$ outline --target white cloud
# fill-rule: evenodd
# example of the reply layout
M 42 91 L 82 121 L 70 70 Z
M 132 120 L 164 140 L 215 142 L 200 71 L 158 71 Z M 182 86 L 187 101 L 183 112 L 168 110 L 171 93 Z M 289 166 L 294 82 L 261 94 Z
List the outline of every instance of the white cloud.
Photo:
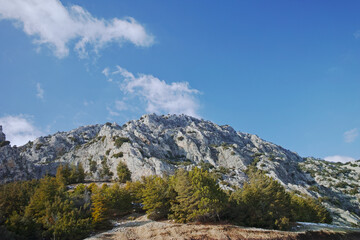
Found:
M 126 103 L 127 102 L 117 100 L 116 102 L 115 100 L 115 108 L 119 111 L 123 111 L 128 109 L 128 107 Z
M 91 101 L 84 100 L 83 105 L 87 107 L 87 106 L 95 104 L 93 103 L 95 102 Z
M 185 114 L 196 117 L 200 116 L 196 113 L 199 107 L 194 95 L 201 93 L 198 90 L 190 88 L 188 82 L 174 82 L 169 84 L 151 75 L 139 74 L 137 76 L 118 66 L 117 65 L 117 70 L 111 73 L 113 75 L 119 74 L 124 80 L 120 84 L 121 89 L 124 93 L 139 97 L 142 100 L 146 102 L 146 112 L 155 113 Z
M 45 98 L 44 97 L 44 90 L 42 88 L 40 83 L 37 83 L 36 88 L 37 88 L 37 92 L 36 96 L 41 99 Z
M 359 133 L 359 132 L 357 128 L 353 128 L 355 129 L 352 129 L 348 131 L 347 130 L 344 134 L 344 141 L 348 143 L 354 142 L 357 137 L 358 137 Z
M 109 68 L 108 67 L 106 68 L 102 71 L 102 75 L 103 73 L 107 78 L 109 75 Z
M 352 161 L 355 161 L 355 159 L 351 157 L 345 156 L 336 155 L 332 156 L 329 156 L 324 158 L 324 160 L 331 162 L 340 162 L 344 163 Z
M 33 140 L 38 137 L 42 135 L 41 131 L 35 127 L 29 118 L 23 115 L 18 115 L 20 116 L 7 116 L 0 118 L 0 123 L 3 127 L 3 131 L 6 135 L 6 139 L 10 141 L 11 145 L 15 145 L 20 146 L 28 142 Z
M 114 111 L 109 107 L 106 108 L 110 116 L 119 116 L 120 114 L 119 113 Z
M 92 46 L 95 52 L 108 43 L 115 42 L 121 44 L 127 41 L 132 43 L 137 46 L 147 47 L 153 44 L 154 40 L 153 36 L 147 33 L 144 27 L 134 19 L 130 17 L 123 19 L 114 18 L 110 20 L 99 19 L 94 17 L 85 9 L 77 5 L 66 7 L 58 0 L 0 0 L 0 19 L 7 19 L 15 22 L 16 26 L 21 27 L 26 34 L 36 37 L 34 43 L 40 45 L 44 44 L 49 46 L 54 52 L 57 57 L 61 58 L 67 56 L 69 52 L 68 46 L 70 42 L 76 41 L 74 48 L 81 58 L 87 56 L 87 47 Z

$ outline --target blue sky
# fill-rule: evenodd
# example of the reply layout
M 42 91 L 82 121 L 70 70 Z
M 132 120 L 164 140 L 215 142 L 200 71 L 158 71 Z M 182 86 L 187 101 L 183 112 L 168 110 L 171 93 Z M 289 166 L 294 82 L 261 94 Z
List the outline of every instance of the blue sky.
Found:
M 303 156 L 313 156 L 338 161 L 360 159 L 359 136 L 360 120 L 360 18 L 358 1 L 305 1 L 157 1 L 80 0 L 76 1 L 36 0 L 24 2 L 20 0 L 0 0 L 0 79 L 1 83 L 0 122 L 12 143 L 19 145 L 38 136 L 72 129 L 82 125 L 110 122 L 116 121 L 120 124 L 150 112 L 162 114 L 173 113 L 184 113 L 213 121 L 219 124 L 229 124 L 239 131 L 257 134 L 262 138 L 297 152 Z

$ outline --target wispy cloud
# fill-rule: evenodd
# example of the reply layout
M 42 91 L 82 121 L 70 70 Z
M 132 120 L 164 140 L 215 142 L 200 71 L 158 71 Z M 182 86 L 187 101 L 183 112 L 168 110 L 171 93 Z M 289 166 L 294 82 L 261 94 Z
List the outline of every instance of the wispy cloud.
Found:
M 95 102 L 91 101 L 84 100 L 83 105 L 87 107 L 87 106 L 95 104 L 93 103 Z
M 43 134 L 39 129 L 35 127 L 31 120 L 31 117 L 23 115 L 19 115 L 17 116 L 7 116 L 0 118 L 0 123 L 3 127 L 3 131 L 6 135 L 6 138 L 10 141 L 12 145 L 15 145 L 20 146 L 26 143 L 30 140 L 33 140 Z
M 42 88 L 40 83 L 37 83 L 36 85 L 37 95 L 36 93 L 37 98 L 42 99 L 44 98 L 44 92 L 43 88 Z
M 109 107 L 106 108 L 110 116 L 119 116 L 121 115 L 117 112 L 113 110 Z
M 61 58 L 67 56 L 69 53 L 68 45 L 74 41 L 76 42 L 74 48 L 81 58 L 87 55 L 87 47 L 91 46 L 95 52 L 108 43 L 115 42 L 121 44 L 124 42 L 130 42 L 137 46 L 146 47 L 154 44 L 154 38 L 151 34 L 147 33 L 144 27 L 133 18 L 129 17 L 122 19 L 114 18 L 110 20 L 99 19 L 94 17 L 85 9 L 77 5 L 66 7 L 58 0 L 0 0 L 0 19 L 7 19 L 15 22 L 17 26 L 22 27 L 24 32 L 29 35 L 35 37 L 34 43 L 41 45 L 48 45 L 54 52 L 57 57 Z
M 103 73 L 107 78 L 109 75 L 109 73 L 110 69 L 108 67 L 106 68 L 102 71 L 102 75 Z
M 335 156 L 330 156 L 323 158 L 327 161 L 332 162 L 340 162 L 344 163 L 352 161 L 355 161 L 355 159 L 351 157 L 346 156 L 334 155 Z
M 128 107 L 125 101 L 121 101 L 117 100 L 116 102 L 115 100 L 115 108 L 119 111 L 123 111 L 128 109 Z
M 359 134 L 359 130 L 357 128 L 353 128 L 355 129 L 352 129 L 348 131 L 344 132 L 344 141 L 348 143 L 354 142 L 358 136 Z
M 117 75 L 121 77 L 121 81 L 118 81 L 121 89 L 124 93 L 133 97 L 137 97 L 140 101 L 144 101 L 146 106 L 145 112 L 156 113 L 187 114 L 195 117 L 199 117 L 197 112 L 199 107 L 195 96 L 200 93 L 198 90 L 190 88 L 188 82 L 178 82 L 168 83 L 151 75 L 141 74 L 137 74 L 137 76 L 123 68 L 117 65 L 117 70 L 108 74 L 109 78 L 111 75 L 113 78 Z M 127 103 L 123 101 L 117 104 L 117 108 L 118 110 L 125 107 Z

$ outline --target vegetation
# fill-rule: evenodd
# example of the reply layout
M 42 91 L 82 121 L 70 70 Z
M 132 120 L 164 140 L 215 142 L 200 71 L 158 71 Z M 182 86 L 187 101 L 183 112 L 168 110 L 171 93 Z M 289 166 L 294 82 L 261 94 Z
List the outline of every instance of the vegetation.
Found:
M 244 184 L 244 187 L 235 192 L 230 196 L 233 203 L 233 209 L 232 214 L 234 214 L 234 219 L 239 225 L 252 226 L 264 228 L 284 229 L 288 229 L 291 216 L 290 213 L 290 196 L 280 184 L 269 177 L 257 171 L 250 174 L 250 182 Z
M 68 184 L 79 183 L 84 182 L 85 176 L 84 168 L 83 167 L 81 163 L 80 162 L 77 166 L 73 165 L 70 166 L 66 164 L 64 165 L 60 165 L 57 170 L 56 178 L 60 181 L 67 185 Z
M 112 157 L 119 158 L 123 157 L 123 152 L 118 152 L 120 153 L 116 153 L 112 155 Z
M 176 193 L 175 201 L 172 201 L 171 207 L 172 213 L 168 216 L 178 222 L 205 221 L 211 221 L 220 220 L 220 213 L 224 210 L 226 202 L 226 195 L 219 187 L 215 180 L 206 170 L 195 168 L 188 172 L 182 169 L 178 170 L 175 175 L 171 179 L 171 183 Z
M 125 137 L 122 137 L 114 136 L 113 139 L 115 143 L 114 143 L 117 148 L 120 148 L 121 147 L 123 143 L 128 142 L 130 142 L 130 139 Z
M 0 141 L 0 147 L 6 146 L 10 144 L 10 141 Z
M 131 180 L 131 173 L 126 164 L 126 163 L 120 161 L 118 165 L 117 166 L 117 170 L 118 180 L 120 183 L 124 183 Z
M 110 177 L 114 176 L 113 175 L 113 172 L 111 172 L 110 168 L 107 163 L 107 158 L 108 157 L 104 156 L 101 162 L 102 168 L 100 172 L 100 174 L 101 178 Z
M 226 221 L 245 226 L 280 229 L 286 230 L 293 221 L 302 221 L 330 223 L 331 219 L 329 212 L 317 201 L 309 197 L 287 192 L 282 185 L 255 168 L 250 168 L 248 172 L 250 181 L 242 187 L 233 192 L 226 192 L 220 189 L 216 175 L 197 167 L 189 171 L 180 168 L 173 176 L 155 176 L 143 177 L 141 181 L 129 182 L 131 174 L 125 163 L 120 162 L 117 168 L 118 179 L 121 183 L 127 181 L 123 188 L 117 182 L 111 186 L 104 184 L 99 188 L 94 182 L 88 186 L 79 183 L 74 189 L 68 189 L 67 184 L 84 181 L 84 172 L 81 164 L 69 166 L 59 166 L 56 177 L 47 176 L 40 180 L 17 182 L 0 185 L 0 233 L 7 239 L 82 239 L 92 232 L 111 227 L 110 220 L 137 211 L 146 211 L 150 219 L 173 219 L 177 222 L 205 222 Z M 107 162 L 105 157 L 102 162 Z

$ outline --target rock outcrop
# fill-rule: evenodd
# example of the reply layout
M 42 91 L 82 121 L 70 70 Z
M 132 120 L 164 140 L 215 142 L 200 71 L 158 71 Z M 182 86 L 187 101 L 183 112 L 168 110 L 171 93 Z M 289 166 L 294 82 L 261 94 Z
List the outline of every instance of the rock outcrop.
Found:
M 88 180 L 103 180 L 116 179 L 116 167 L 120 161 L 125 162 L 132 173 L 133 180 L 138 179 L 142 176 L 167 173 L 171 174 L 178 168 L 185 168 L 189 169 L 194 166 L 202 166 L 216 172 L 221 177 L 220 184 L 224 189 L 231 189 L 235 186 L 240 186 L 248 179 L 244 171 L 251 165 L 265 172 L 290 190 L 320 198 L 328 208 L 332 210 L 336 224 L 358 224 L 360 211 L 359 206 L 359 193 L 354 191 L 348 193 L 348 188 L 338 188 L 334 185 L 330 186 L 326 180 L 308 172 L 306 167 L 314 168 L 315 164 L 293 152 L 272 143 L 263 140 L 255 135 L 238 132 L 228 125 L 220 126 L 211 122 L 183 115 L 166 115 L 160 116 L 152 114 L 142 116 L 139 120 L 130 121 L 121 126 L 115 123 L 108 123 L 101 125 L 84 126 L 69 132 L 59 132 L 49 136 L 41 137 L 18 148 L 12 148 L 8 146 L 0 148 L 0 182 L 33 178 L 39 178 L 45 174 L 55 174 L 59 164 L 77 164 L 81 162 L 88 175 Z M 359 188 L 358 179 L 360 174 L 358 161 L 351 168 L 352 172 L 346 180 L 346 184 Z M 106 167 L 114 174 L 106 174 Z
M 5 135 L 2 131 L 2 127 L 0 124 L 0 142 L 2 142 L 6 140 L 6 136 Z

